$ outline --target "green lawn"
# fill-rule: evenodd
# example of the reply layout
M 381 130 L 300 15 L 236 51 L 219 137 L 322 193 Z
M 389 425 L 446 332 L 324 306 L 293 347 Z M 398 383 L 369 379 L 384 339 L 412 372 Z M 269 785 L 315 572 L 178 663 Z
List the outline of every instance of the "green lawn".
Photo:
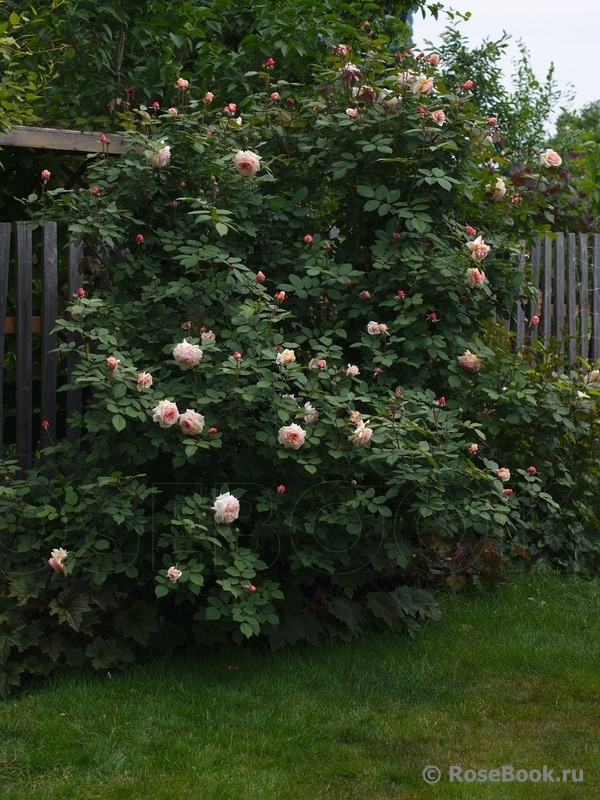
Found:
M 422 636 L 413 642 L 388 634 L 371 633 L 349 644 L 332 642 L 321 648 L 301 647 L 272 654 L 261 648 L 187 652 L 168 659 L 156 659 L 111 676 L 72 670 L 0 706 L 0 797 L 39 800 L 128 800 L 147 799 L 258 800 L 324 799 L 381 800 L 423 798 L 544 798 L 600 798 L 600 582 L 541 575 L 516 578 L 512 584 L 473 599 L 451 596 L 444 601 L 444 621 L 429 625 Z M 557 778 L 566 769 L 584 770 L 584 783 L 449 783 L 448 766 L 488 770 L 508 765 L 529 770 L 547 765 Z M 444 775 L 437 786 L 426 785 L 421 772 L 427 764 L 440 766 Z

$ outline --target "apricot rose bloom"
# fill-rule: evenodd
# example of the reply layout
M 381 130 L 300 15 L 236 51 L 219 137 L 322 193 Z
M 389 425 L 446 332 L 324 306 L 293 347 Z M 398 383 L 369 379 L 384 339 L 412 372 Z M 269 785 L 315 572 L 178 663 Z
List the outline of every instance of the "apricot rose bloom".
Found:
M 466 272 L 466 280 L 469 286 L 475 288 L 483 284 L 485 280 L 485 273 L 477 268 L 469 268 Z
M 506 192 L 506 186 L 502 178 L 498 178 L 493 186 L 490 184 L 486 184 L 485 190 L 487 193 L 491 193 L 491 199 L 494 201 L 499 201 L 505 196 Z
M 241 175 L 248 176 L 254 176 L 259 171 L 260 167 L 261 157 L 257 154 L 251 151 L 237 151 L 233 158 L 235 168 Z
M 510 480 L 511 474 L 508 468 L 502 468 L 497 471 L 497 476 L 502 482 L 506 482 Z
M 171 157 L 171 152 L 169 146 L 165 146 L 152 154 L 151 159 L 151 163 L 153 168 L 157 169 L 162 168 L 167 165 Z
M 66 567 L 64 563 L 68 555 L 68 551 L 67 551 L 62 548 L 58 548 L 51 551 L 51 557 L 48 561 L 49 565 L 57 572 L 66 572 Z
M 167 573 L 167 577 L 171 582 L 175 582 L 182 576 L 182 571 L 173 566 L 168 569 Z
M 474 354 L 467 350 L 463 355 L 458 357 L 459 366 L 463 369 L 468 372 L 476 372 L 481 369 L 482 363 L 478 356 Z
M 386 333 L 389 327 L 385 324 L 374 322 L 376 321 L 370 321 L 367 326 L 367 332 L 371 335 L 376 335 Z
M 239 517 L 240 505 L 239 500 L 228 492 L 216 497 L 214 505 L 211 510 L 215 511 L 215 521 L 219 524 L 229 524 L 234 521 Z
M 360 421 L 357 426 L 355 431 L 347 439 L 355 446 L 363 445 L 369 442 L 373 433 L 373 429 L 365 426 L 365 422 Z
M 318 421 L 319 417 L 319 413 L 312 405 L 309 401 L 304 404 L 304 411 L 296 416 L 299 417 L 304 418 L 306 424 L 313 425 Z
M 541 165 L 548 167 L 556 167 L 562 165 L 562 159 L 559 154 L 555 151 L 551 149 L 547 149 L 546 151 L 540 154 L 540 161 Z
M 175 403 L 167 400 L 162 400 L 153 410 L 153 421 L 159 423 L 160 427 L 167 428 L 176 423 L 179 417 L 179 412 Z
M 412 87 L 412 91 L 418 98 L 422 95 L 429 95 L 433 89 L 433 79 L 421 74 L 416 79 Z
M 432 113 L 432 117 L 437 124 L 441 126 L 445 123 L 446 117 L 444 110 L 437 110 Z
M 137 390 L 141 391 L 146 388 L 150 388 L 153 383 L 152 375 L 146 372 L 142 372 L 137 375 Z
M 201 433 L 204 427 L 205 423 L 204 417 L 196 411 L 187 408 L 186 412 L 179 417 L 179 423 L 182 431 L 188 435 L 197 435 Z
M 359 373 L 360 372 L 358 366 L 349 364 L 347 368 L 346 373 L 348 377 L 356 377 Z
M 288 426 L 281 427 L 278 433 L 278 442 L 285 447 L 291 449 L 298 449 L 305 443 L 306 433 L 299 425 L 293 423 Z
M 292 363 L 296 361 L 295 351 L 291 349 L 284 349 L 283 351 L 278 353 L 276 357 L 276 364 L 285 366 Z
M 467 242 L 467 246 L 471 252 L 472 259 L 478 262 L 482 261 L 488 254 L 491 248 L 483 240 L 481 235 L 471 242 Z
M 176 361 L 181 367 L 186 368 L 197 366 L 203 355 L 201 348 L 197 345 L 191 344 L 185 340 L 174 347 L 173 356 Z

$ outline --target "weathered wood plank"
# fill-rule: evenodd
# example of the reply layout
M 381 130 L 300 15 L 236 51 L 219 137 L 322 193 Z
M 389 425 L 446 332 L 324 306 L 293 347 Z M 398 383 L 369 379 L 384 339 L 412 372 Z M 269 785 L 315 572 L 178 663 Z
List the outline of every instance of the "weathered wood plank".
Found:
M 551 335 L 552 303 L 553 263 L 552 240 L 548 238 L 544 238 L 544 269 L 543 292 L 543 302 L 542 327 L 545 344 L 547 343 Z
M 556 238 L 555 257 L 556 270 L 554 315 L 555 321 L 555 334 L 559 342 L 563 342 L 564 334 L 565 290 L 565 264 L 564 237 L 564 233 L 558 233 Z
M 532 275 L 535 286 L 539 288 L 540 282 L 541 241 L 538 237 L 534 242 L 531 251 L 531 265 Z M 538 315 L 539 313 L 538 295 L 536 295 L 536 299 L 529 302 L 529 320 Z M 538 329 L 536 325 L 531 329 L 530 336 L 533 341 L 537 340 L 538 336 Z M 525 247 L 525 243 L 521 242 L 522 246 Z
M 40 449 L 51 446 L 56 440 L 56 422 L 57 354 L 53 351 L 57 345 L 57 334 L 51 332 L 56 323 L 58 296 L 58 263 L 57 226 L 55 222 L 50 222 L 42 230 L 42 332 L 41 355 L 41 416 L 42 426 L 40 432 Z M 42 456 L 42 463 L 50 468 L 55 459 Z
M 567 309 L 568 331 L 569 340 L 568 343 L 568 353 L 569 365 L 574 367 L 577 357 L 577 343 L 576 339 L 577 333 L 576 302 L 576 235 L 570 232 L 567 236 Z
M 518 303 L 516 313 L 516 323 L 517 347 L 520 347 L 524 343 L 525 333 L 525 299 Z M 525 254 L 522 250 L 519 255 L 517 264 L 518 268 L 521 272 L 524 270 L 525 260 Z
M 32 460 L 32 333 L 31 329 L 32 305 L 32 236 L 25 222 L 16 222 L 16 455 L 21 470 L 31 469 Z
M 592 276 L 593 293 L 592 308 L 592 357 L 595 363 L 600 357 L 600 233 L 593 236 Z
M 83 255 L 83 248 L 81 244 L 75 244 L 71 243 L 69 247 L 68 276 L 68 283 L 70 298 L 81 286 L 82 280 L 78 269 L 79 263 Z M 67 422 L 74 413 L 81 411 L 82 391 L 78 389 L 67 391 Z M 67 424 L 67 432 L 66 439 L 73 444 L 80 436 L 80 425 Z M 77 352 L 69 352 L 67 356 L 67 372 L 69 383 L 78 358 Z M 67 342 L 77 348 L 81 343 L 81 338 L 79 334 L 70 334 Z
M 579 234 L 579 258 L 580 280 L 580 349 L 581 357 L 588 362 L 589 356 L 589 312 L 588 287 L 589 283 L 588 278 L 588 240 L 586 234 Z
M 10 258 L 10 245 L 11 227 L 10 223 L 0 223 L 0 320 L 5 318 L 6 314 L 8 290 L 8 282 Z M 5 339 L 5 332 L 0 325 L 0 460 L 4 456 L 3 439 L 4 417 L 3 379 L 4 377 L 3 371 L 4 363 Z
M 101 132 L 95 132 L 19 126 L 0 135 L 0 145 L 7 146 L 89 153 L 98 153 L 106 152 L 117 155 L 126 152 L 127 148 L 124 138 L 120 135 L 115 133 L 105 133 L 109 141 L 105 144 L 100 141 Z

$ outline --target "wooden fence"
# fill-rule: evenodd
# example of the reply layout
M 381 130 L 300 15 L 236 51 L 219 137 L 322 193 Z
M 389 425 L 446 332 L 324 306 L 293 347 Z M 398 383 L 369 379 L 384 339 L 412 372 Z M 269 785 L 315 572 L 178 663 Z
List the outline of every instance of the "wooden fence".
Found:
M 57 346 L 57 333 L 51 333 L 58 315 L 60 294 L 58 266 L 59 252 L 56 223 L 49 223 L 40 231 L 35 232 L 35 241 L 25 222 L 16 222 L 14 232 L 14 252 L 11 252 L 11 224 L 0 224 L 0 324 L 0 386 L 0 460 L 5 456 L 5 443 L 13 444 L 21 471 L 31 467 L 36 444 L 41 450 L 57 440 L 57 414 L 68 421 L 76 411 L 81 411 L 82 395 L 80 389 L 57 394 L 59 384 L 67 383 L 75 364 L 76 354 L 71 352 L 62 363 L 53 351 Z M 506 329 L 515 331 L 518 345 L 535 338 L 553 346 L 555 352 L 562 350 L 570 365 L 575 365 L 579 356 L 593 362 L 600 358 L 600 235 L 557 234 L 555 239 L 534 240 L 530 249 L 532 273 L 539 290 L 537 298 L 517 307 L 514 317 L 506 321 Z M 66 245 L 66 270 L 62 302 L 66 303 L 82 284 L 78 268 L 83 254 L 81 246 Z M 5 345 L 9 336 L 14 336 L 15 381 L 6 381 L 4 375 Z M 40 297 L 34 298 L 41 315 L 33 316 L 33 263 L 39 271 Z M 38 360 L 39 374 L 34 376 L 33 334 L 41 334 Z M 63 427 L 65 437 L 74 443 L 80 436 L 79 427 L 67 423 Z M 7 317 L 9 287 L 14 290 L 15 317 Z M 533 327 L 527 322 L 536 315 L 540 317 L 540 325 Z M 42 459 L 42 465 L 51 472 L 52 461 Z M 66 394 L 66 408 L 62 409 L 58 399 Z M 76 335 L 69 335 L 67 341 L 77 345 Z M 6 396 L 13 398 L 7 409 Z
M 40 311 L 40 316 L 33 316 L 33 275 L 34 253 L 32 232 L 28 230 L 26 222 L 16 222 L 14 233 L 14 253 L 11 253 L 11 224 L 0 222 L 0 322 L 5 321 L 0 326 L 0 458 L 4 458 L 6 424 L 14 421 L 14 438 L 10 437 L 16 445 L 16 455 L 21 471 L 30 468 L 32 464 L 34 438 L 42 449 L 56 441 L 59 373 L 59 362 L 57 354 L 51 351 L 57 347 L 57 333 L 51 333 L 57 319 L 59 298 L 57 224 L 49 222 L 41 231 L 41 241 L 37 242 L 36 254 L 41 274 L 41 297 L 36 298 Z M 81 286 L 81 278 L 78 268 L 82 255 L 82 247 L 69 244 L 67 260 L 67 288 L 69 297 Z M 5 382 L 4 369 L 7 336 L 14 336 L 15 373 L 13 382 Z M 66 420 L 81 409 L 81 390 L 66 392 Z M 39 353 L 39 376 L 34 380 L 33 333 L 41 335 Z M 66 377 L 60 382 L 65 383 L 73 370 L 77 356 L 73 353 L 66 358 Z M 80 434 L 77 426 L 67 424 L 65 434 L 68 441 L 76 441 Z M 14 415 L 5 414 L 7 389 L 13 389 Z M 7 317 L 9 287 L 14 288 L 14 317 Z M 51 461 L 42 459 L 42 464 L 51 470 Z M 76 344 L 75 335 L 67 340 Z M 36 410 L 34 415 L 34 393 Z

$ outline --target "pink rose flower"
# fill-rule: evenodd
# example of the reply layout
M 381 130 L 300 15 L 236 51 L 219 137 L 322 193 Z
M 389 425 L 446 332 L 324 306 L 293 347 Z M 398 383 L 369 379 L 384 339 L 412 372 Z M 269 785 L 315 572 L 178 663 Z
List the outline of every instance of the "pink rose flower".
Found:
M 559 154 L 555 151 L 551 149 L 547 149 L 546 151 L 540 154 L 540 161 L 541 165 L 548 167 L 556 167 L 562 165 L 562 159 Z
M 239 500 L 228 492 L 216 497 L 212 509 L 215 513 L 214 517 L 217 524 L 229 524 L 236 520 L 239 516 L 240 508 Z
M 474 85 L 472 80 L 468 80 L 461 84 L 461 87 L 468 91 L 469 91 L 473 88 L 473 84 Z
M 58 548 L 51 551 L 51 558 L 47 561 L 54 571 L 66 573 L 66 566 L 64 563 L 68 555 L 68 551 L 67 551 L 62 548 Z
M 260 168 L 261 156 L 251 151 L 243 151 L 239 150 L 233 157 L 234 165 L 237 171 L 244 176 L 252 176 L 256 175 Z
M 498 119 L 495 117 L 488 117 L 487 122 L 489 126 L 494 127 L 498 125 Z
M 151 163 L 153 168 L 157 169 L 162 168 L 167 165 L 171 157 L 171 152 L 169 146 L 165 146 L 160 149 L 151 155 Z
M 296 416 L 304 419 L 307 424 L 312 425 L 316 423 L 319 418 L 319 414 L 317 410 L 313 407 L 309 400 L 304 405 L 304 411 Z
M 502 199 L 505 195 L 507 190 L 504 182 L 502 178 L 498 178 L 493 187 L 490 183 L 486 185 L 485 190 L 487 193 L 491 193 L 491 199 L 494 201 L 498 201 Z
M 168 109 L 168 113 L 174 116 L 178 116 L 178 112 L 176 108 L 172 107 Z
M 209 103 L 213 101 L 214 99 L 214 94 L 210 91 L 205 94 L 204 99 L 203 97 L 204 102 Z
M 137 390 L 140 391 L 151 387 L 153 383 L 152 375 L 146 372 L 142 372 L 137 374 Z
M 296 361 L 296 358 L 294 350 L 289 349 L 285 349 L 281 352 L 277 353 L 276 358 L 276 364 L 285 366 L 292 363 Z
M 313 242 L 313 238 L 312 235 L 308 234 L 307 234 L 303 237 L 303 241 L 308 244 Z
M 272 94 L 271 92 L 270 99 L 273 101 L 278 101 L 280 98 L 280 94 L 277 92 L 273 92 Z
M 179 423 L 182 431 L 187 435 L 199 435 L 202 431 L 204 427 L 205 421 L 203 416 L 195 411 L 187 408 L 186 412 L 179 417 Z
M 510 496 L 513 494 L 513 490 L 509 488 L 504 490 L 504 495 L 506 496 Z
M 427 62 L 433 66 L 437 66 L 438 62 L 439 64 L 440 56 L 437 54 L 432 54 L 426 58 Z
M 204 354 L 198 345 L 191 344 L 184 340 L 175 347 L 173 351 L 173 357 L 180 366 L 184 368 L 195 367 L 199 362 Z
M 534 326 L 538 325 L 540 321 L 540 317 L 536 315 L 531 318 L 530 323 L 533 327 Z
M 444 110 L 437 110 L 432 113 L 432 117 L 437 124 L 441 126 L 445 123 L 446 117 Z
M 370 321 L 367 326 L 367 332 L 371 335 L 378 335 L 387 332 L 387 326 L 381 324 L 374 321 Z
M 326 360 L 317 358 L 311 358 L 308 364 L 308 368 L 314 370 L 322 369 L 326 367 Z
M 491 248 L 484 243 L 482 236 L 480 236 L 471 242 L 467 242 L 467 246 L 471 252 L 472 259 L 478 262 L 482 261 L 488 254 Z
M 421 74 L 416 79 L 412 87 L 412 93 L 419 97 L 423 95 L 429 95 L 433 89 L 434 84 L 433 79 Z
M 278 494 L 282 494 L 286 492 L 286 487 L 283 485 L 279 485 L 276 490 Z
M 286 296 L 286 295 L 285 291 L 280 291 L 274 295 L 275 299 L 279 302 L 283 302 L 285 300 Z
M 168 569 L 167 574 L 168 579 L 173 583 L 177 581 L 182 575 L 182 571 L 178 569 L 174 566 L 173 566 Z
M 48 170 L 46 169 L 41 172 L 41 176 L 44 181 L 48 181 L 49 180 L 51 176 L 51 172 Z
M 446 400 L 444 396 L 440 397 L 438 401 L 437 401 L 439 406 L 443 406 L 442 407 L 446 405 Z
M 201 334 L 201 338 L 202 342 L 210 342 L 215 341 L 216 337 L 216 336 L 213 331 L 202 331 Z
M 369 292 L 365 290 L 361 292 L 360 295 L 363 299 L 370 299 L 371 296 Z
M 464 370 L 468 372 L 476 372 L 481 369 L 482 363 L 480 359 L 474 354 L 467 350 L 462 356 L 458 357 L 458 362 L 460 367 Z
M 469 451 L 473 453 L 476 453 L 478 450 L 478 445 L 476 444 L 471 444 L 469 448 Z
M 466 226 L 465 231 L 469 236 L 474 236 L 476 233 L 476 229 L 471 226 Z
M 187 88 L 189 84 L 189 83 L 186 79 L 180 78 L 179 78 L 176 85 L 176 88 Z
M 359 109 L 351 107 L 350 107 L 346 109 L 346 115 L 351 118 L 356 118 L 359 114 Z
M 359 425 L 360 423 L 360 412 L 357 410 L 355 410 L 350 413 L 349 418 L 351 422 L 355 425 Z
M 469 286 L 474 288 L 483 284 L 486 278 L 485 273 L 477 268 L 469 268 L 466 272 L 466 280 Z
M 497 471 L 497 476 L 502 482 L 506 482 L 510 480 L 511 474 L 508 468 L 502 468 Z
M 293 423 L 288 426 L 281 427 L 278 433 L 278 443 L 287 448 L 297 450 L 305 443 L 306 433 L 299 425 Z
M 257 589 L 253 584 L 249 584 L 246 588 L 246 589 L 249 593 L 253 593 L 257 591 Z
M 108 357 L 106 360 L 106 365 L 109 371 L 113 371 L 117 369 L 119 362 L 120 364 L 120 360 L 115 358 L 116 357 Z
M 360 421 L 357 426 L 355 431 L 347 438 L 354 446 L 358 446 L 367 444 L 371 438 L 373 433 L 373 429 L 366 427 L 364 422 Z
M 167 428 L 176 423 L 179 417 L 179 412 L 175 403 L 163 399 L 153 410 L 153 421 L 159 423 L 160 427 Z
M 346 372 L 347 376 L 351 377 L 355 377 L 360 374 L 359 368 L 355 365 L 348 364 L 348 366 Z
M 537 471 L 535 467 L 534 466 L 530 466 L 527 470 L 527 472 L 531 475 L 535 475 Z
M 259 271 L 255 276 L 257 281 L 260 282 L 264 282 L 266 279 L 266 277 L 262 271 Z

